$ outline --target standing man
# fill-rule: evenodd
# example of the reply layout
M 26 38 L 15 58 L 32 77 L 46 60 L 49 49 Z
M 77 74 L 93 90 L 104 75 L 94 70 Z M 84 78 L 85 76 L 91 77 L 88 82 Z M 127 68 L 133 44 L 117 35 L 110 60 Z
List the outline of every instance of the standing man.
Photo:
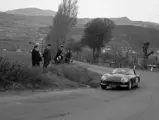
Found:
M 51 44 L 48 44 L 45 50 L 44 51 L 43 55 L 44 61 L 43 67 L 46 68 L 47 68 L 50 63 L 51 59 Z
M 38 47 L 39 46 L 35 45 L 31 53 L 32 53 L 32 66 L 35 67 L 40 67 L 40 63 L 42 60 L 41 56 L 40 55 L 40 51 L 39 53 Z

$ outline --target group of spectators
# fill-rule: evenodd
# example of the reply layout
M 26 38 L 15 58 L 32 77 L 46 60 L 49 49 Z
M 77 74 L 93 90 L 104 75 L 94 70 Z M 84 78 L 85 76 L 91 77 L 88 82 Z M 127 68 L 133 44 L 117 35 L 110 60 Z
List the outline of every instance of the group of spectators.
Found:
M 32 66 L 35 67 L 39 67 L 40 65 L 40 61 L 41 63 L 43 59 L 43 68 L 47 68 L 48 66 L 51 62 L 52 61 L 54 61 L 54 63 L 60 63 L 60 61 L 64 61 L 65 63 L 69 63 L 69 62 L 72 57 L 72 53 L 70 49 L 69 48 L 67 52 L 64 52 L 64 46 L 62 45 L 61 44 L 60 48 L 58 48 L 57 52 L 54 58 L 52 60 L 51 48 L 51 44 L 48 44 L 44 50 L 45 51 L 41 54 L 40 54 L 38 45 L 35 45 L 31 53 L 32 53 Z

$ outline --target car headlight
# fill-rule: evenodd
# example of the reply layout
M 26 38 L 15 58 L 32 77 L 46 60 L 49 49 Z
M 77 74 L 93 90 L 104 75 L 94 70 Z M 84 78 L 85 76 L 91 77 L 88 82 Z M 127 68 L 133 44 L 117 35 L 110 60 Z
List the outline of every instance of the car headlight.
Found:
M 121 80 L 121 82 L 128 82 L 128 78 L 124 78 L 124 76 Z
M 106 80 L 107 78 L 104 74 L 101 78 L 101 80 Z

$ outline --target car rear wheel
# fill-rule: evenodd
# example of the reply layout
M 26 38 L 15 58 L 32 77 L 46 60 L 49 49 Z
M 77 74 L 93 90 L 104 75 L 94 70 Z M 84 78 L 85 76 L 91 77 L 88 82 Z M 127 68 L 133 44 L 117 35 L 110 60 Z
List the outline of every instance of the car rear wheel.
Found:
M 101 89 L 103 90 L 107 89 L 107 85 L 101 85 Z
M 128 90 L 131 90 L 132 88 L 132 83 L 133 82 L 129 81 L 128 86 Z

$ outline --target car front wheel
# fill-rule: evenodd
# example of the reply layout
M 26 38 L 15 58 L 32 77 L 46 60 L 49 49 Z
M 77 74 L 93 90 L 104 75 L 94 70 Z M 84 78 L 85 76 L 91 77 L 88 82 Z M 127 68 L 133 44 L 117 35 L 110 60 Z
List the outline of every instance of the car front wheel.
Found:
M 128 86 L 128 90 L 131 90 L 132 88 L 132 83 L 133 82 L 129 81 Z
M 107 89 L 107 85 L 101 85 L 101 89 L 103 90 Z

